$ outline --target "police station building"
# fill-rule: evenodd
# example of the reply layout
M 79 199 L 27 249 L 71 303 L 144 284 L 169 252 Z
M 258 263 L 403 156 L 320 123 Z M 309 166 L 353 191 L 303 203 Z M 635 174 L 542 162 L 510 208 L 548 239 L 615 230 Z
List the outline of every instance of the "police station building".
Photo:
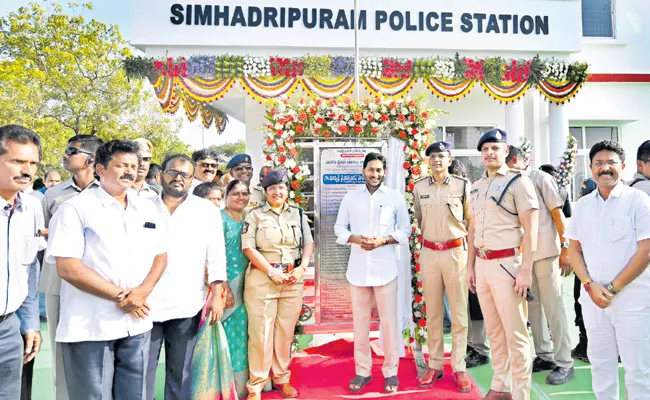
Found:
M 357 21 L 359 56 L 375 60 L 392 59 L 406 66 L 407 60 L 426 59 L 459 61 L 464 58 L 492 60 L 500 58 L 508 65 L 513 60 L 525 66 L 527 61 L 544 60 L 551 78 L 562 75 L 562 69 L 572 62 L 588 63 L 588 81 L 558 89 L 550 78 L 538 87 L 487 85 L 481 83 L 460 87 L 446 84 L 438 71 L 437 81 L 425 77 L 411 80 L 404 73 L 393 82 L 367 72 L 360 98 L 373 96 L 373 90 L 385 89 L 390 94 L 416 96 L 427 93 L 430 107 L 446 111 L 437 122 L 436 138 L 451 141 L 455 158 L 465 163 L 473 180 L 483 171 L 476 143 L 481 133 L 494 127 L 505 129 L 516 146 L 522 136 L 531 141 L 534 166 L 549 163 L 558 165 L 564 153 L 569 132 L 578 140 L 578 151 L 575 180 L 578 187 L 588 170 L 588 150 L 597 140 L 610 139 L 619 141 L 630 156 L 624 178 L 629 179 L 635 171 L 634 159 L 638 145 L 650 137 L 647 129 L 650 100 L 650 57 L 647 33 L 650 29 L 650 0 L 441 0 L 433 2 L 420 0 L 358 0 L 356 17 L 354 0 L 267 0 L 215 0 L 209 1 L 139 0 L 134 3 L 133 44 L 151 58 L 234 55 L 263 58 L 278 57 L 297 59 L 301 57 L 331 56 L 333 69 L 335 57 L 353 57 L 355 41 L 354 25 Z M 263 159 L 260 127 L 265 125 L 263 100 L 285 90 L 279 82 L 262 79 L 254 82 L 242 79 L 242 84 L 231 84 L 226 93 L 210 101 L 210 105 L 245 123 L 247 151 L 261 164 Z M 339 83 L 329 78 L 304 82 L 303 86 L 313 93 L 331 93 Z M 286 92 L 296 99 L 307 95 L 298 87 Z M 205 81 L 205 86 L 192 89 L 197 93 L 212 90 Z M 560 102 L 548 100 L 565 96 Z

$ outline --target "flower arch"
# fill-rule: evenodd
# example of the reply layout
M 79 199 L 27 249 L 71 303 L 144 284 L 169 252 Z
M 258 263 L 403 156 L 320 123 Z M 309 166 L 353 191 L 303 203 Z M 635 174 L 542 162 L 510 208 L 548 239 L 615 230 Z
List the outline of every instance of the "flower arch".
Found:
M 440 111 L 427 108 L 423 97 L 415 99 L 407 98 L 392 99 L 377 96 L 357 102 L 348 97 L 334 99 L 312 98 L 302 98 L 296 103 L 292 103 L 287 99 L 273 100 L 267 106 L 263 149 L 268 167 L 286 169 L 290 183 L 289 200 L 291 204 L 304 208 L 308 207 L 308 200 L 302 194 L 301 189 L 304 182 L 311 173 L 309 167 L 302 159 L 299 147 L 295 141 L 295 137 L 318 138 L 356 137 L 363 138 L 384 138 L 390 135 L 403 141 L 406 161 L 402 165 L 405 182 L 405 197 L 411 219 L 412 233 L 410 238 L 413 297 L 412 302 L 412 315 L 415 326 L 414 334 L 405 331 L 405 335 L 423 344 L 426 340 L 425 307 L 420 273 L 419 254 L 422 244 L 422 235 L 414 215 L 413 196 L 414 184 L 416 180 L 429 175 L 429 170 L 424 158 L 424 153 L 429 144 L 435 141 L 434 127 Z

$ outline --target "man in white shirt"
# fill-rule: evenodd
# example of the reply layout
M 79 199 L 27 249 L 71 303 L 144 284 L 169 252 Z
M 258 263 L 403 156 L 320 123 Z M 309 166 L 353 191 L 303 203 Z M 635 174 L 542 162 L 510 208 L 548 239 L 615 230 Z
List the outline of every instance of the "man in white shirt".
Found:
M 385 380 L 384 390 L 389 394 L 398 391 L 399 383 L 397 378 L 401 335 L 399 331 L 397 310 L 398 262 L 395 244 L 407 244 L 411 233 L 411 225 L 405 200 L 403 196 L 394 190 L 383 185 L 386 168 L 386 158 L 378 153 L 368 153 L 365 159 L 362 171 L 366 181 L 365 187 L 346 194 L 341 203 L 334 230 L 339 244 L 352 246 L 346 276 L 350 284 L 353 317 L 356 376 L 350 383 L 349 389 L 354 392 L 360 391 L 370 382 L 372 362 L 369 338 L 370 318 L 374 295 L 376 302 L 380 320 L 385 358 L 382 370 Z
M 196 168 L 193 181 L 189 191 L 192 192 L 195 187 L 204 182 L 212 182 L 215 178 L 218 165 L 218 155 L 215 151 L 208 149 L 196 150 L 191 156 Z M 226 182 L 222 185 L 225 186 Z
M 650 197 L 644 193 L 627 186 L 621 181 L 625 158 L 624 150 L 618 143 L 607 140 L 594 144 L 589 153 L 592 174 L 598 185 L 597 190 L 579 199 L 565 236 L 570 239 L 569 256 L 576 275 L 584 285 L 579 297 L 588 338 L 587 354 L 592 364 L 592 389 L 599 400 L 619 399 L 618 364 L 619 355 L 625 370 L 625 384 L 629 400 L 647 399 L 650 392 L 650 308 L 650 271 L 646 270 L 650 262 Z
M 650 195 L 650 140 L 647 140 L 640 145 L 637 151 L 637 172 L 629 183 L 630 186 L 643 191 L 649 195 Z
M 147 398 L 154 399 L 155 376 L 161 349 L 164 341 L 166 370 L 165 399 L 189 399 L 191 395 L 191 372 L 193 351 L 198 331 L 202 308 L 206 301 L 205 272 L 207 263 L 207 279 L 214 294 L 206 312 L 212 314 L 211 325 L 223 316 L 223 306 L 221 296 L 221 283 L 227 280 L 225 248 L 220 211 L 209 201 L 188 193 L 194 171 L 194 164 L 190 158 L 182 154 L 167 156 L 162 165 L 162 196 L 153 200 L 156 207 L 168 231 L 168 241 L 174 245 L 168 248 L 168 261 L 165 272 L 150 296 L 151 318 L 154 322 L 151 337 L 147 377 Z
M 15 125 L 0 126 L 0 239 L 1 243 L 0 256 L 0 400 L 14 400 L 20 398 L 21 390 L 22 366 L 32 360 L 40 350 L 41 342 L 38 299 L 36 289 L 38 272 L 37 263 L 37 252 L 45 247 L 45 241 L 40 236 L 40 231 L 43 227 L 42 211 L 37 198 L 19 193 L 30 185 L 41 158 L 40 138 L 37 134 L 26 128 Z M 25 345 L 20 334 L 25 336 Z
M 49 243 L 46 258 L 48 262 L 56 262 L 58 274 L 62 277 L 60 318 L 56 334 L 57 343 L 61 341 L 68 393 L 71 399 L 144 399 L 146 390 L 146 366 L 148 359 L 152 321 L 148 316 L 150 309 L 147 299 L 163 272 L 167 263 L 166 246 L 166 230 L 153 203 L 147 199 L 136 196 L 131 190 L 140 161 L 137 144 L 130 141 L 114 140 L 100 146 L 96 153 L 96 171 L 100 179 L 100 188 L 85 192 L 65 202 L 54 216 L 50 224 Z
M 138 196 L 151 198 L 159 196 L 160 192 L 158 189 L 146 182 L 146 176 L 148 175 L 151 163 L 153 148 L 152 142 L 145 138 L 138 138 L 133 141 L 139 146 L 140 151 L 139 153 L 141 161 L 139 165 L 132 189 Z
M 62 157 L 62 166 L 73 175 L 65 181 L 47 190 L 42 201 L 43 213 L 45 221 L 45 228 L 49 227 L 51 219 L 64 202 L 86 191 L 91 191 L 99 187 L 99 183 L 95 178 L 95 154 L 98 148 L 103 144 L 103 140 L 94 135 L 84 134 L 71 137 Z M 68 400 L 68 396 L 61 347 L 61 343 L 56 343 L 55 334 L 59 320 L 60 310 L 60 301 L 61 281 L 54 263 L 48 263 L 44 261 L 38 289 L 45 294 L 47 319 L 50 342 L 54 399 L 59 400 Z

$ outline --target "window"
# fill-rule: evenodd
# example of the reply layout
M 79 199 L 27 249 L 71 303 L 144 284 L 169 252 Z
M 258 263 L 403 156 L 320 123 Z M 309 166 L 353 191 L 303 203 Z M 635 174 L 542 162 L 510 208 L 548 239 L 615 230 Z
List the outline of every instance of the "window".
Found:
M 452 146 L 452 156 L 464 165 L 468 174 L 467 178 L 472 182 L 479 179 L 485 170 L 481 160 L 480 152 L 476 151 L 476 145 L 482 134 L 494 128 L 494 126 L 466 126 L 462 127 L 447 126 L 436 128 L 436 139 L 450 142 Z
M 586 127 L 573 127 L 569 128 L 570 134 L 578 141 L 578 153 L 575 166 L 574 177 L 572 184 L 572 193 L 574 201 L 578 199 L 581 186 L 583 181 L 591 176 L 591 171 L 589 167 L 589 152 L 592 146 L 596 143 L 605 140 L 610 140 L 620 142 L 619 131 L 619 127 L 615 126 L 597 127 Z
M 615 0 L 582 0 L 582 31 L 583 37 L 595 37 L 614 38 L 614 5 Z

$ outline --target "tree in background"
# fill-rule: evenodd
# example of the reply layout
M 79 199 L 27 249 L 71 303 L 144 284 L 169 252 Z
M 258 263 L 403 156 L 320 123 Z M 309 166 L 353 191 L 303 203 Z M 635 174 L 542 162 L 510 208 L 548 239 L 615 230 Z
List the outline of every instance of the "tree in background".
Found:
M 120 34 L 117 26 L 109 26 L 95 20 L 86 21 L 82 15 L 66 15 L 60 5 L 51 4 L 49 13 L 34 2 L 27 6 L 0 18 L 0 125 L 12 123 L 24 125 L 38 132 L 43 140 L 44 168 L 57 168 L 68 137 L 77 134 L 96 134 L 105 140 L 118 139 L 132 139 L 143 136 L 151 140 L 155 148 L 153 159 L 159 163 L 166 152 L 189 152 L 188 147 L 178 139 L 179 124 L 174 124 L 162 111 L 150 94 L 145 90 L 143 81 L 128 80 L 122 68 L 122 60 L 131 54 L 131 50 Z M 92 3 L 80 5 L 72 3 L 73 11 L 92 9 Z
M 238 154 L 246 153 L 246 146 L 244 140 L 240 140 L 236 142 L 226 143 L 219 145 L 213 145 L 208 148 L 217 153 L 219 158 L 219 169 L 225 171 L 225 165 L 229 162 L 231 158 Z

